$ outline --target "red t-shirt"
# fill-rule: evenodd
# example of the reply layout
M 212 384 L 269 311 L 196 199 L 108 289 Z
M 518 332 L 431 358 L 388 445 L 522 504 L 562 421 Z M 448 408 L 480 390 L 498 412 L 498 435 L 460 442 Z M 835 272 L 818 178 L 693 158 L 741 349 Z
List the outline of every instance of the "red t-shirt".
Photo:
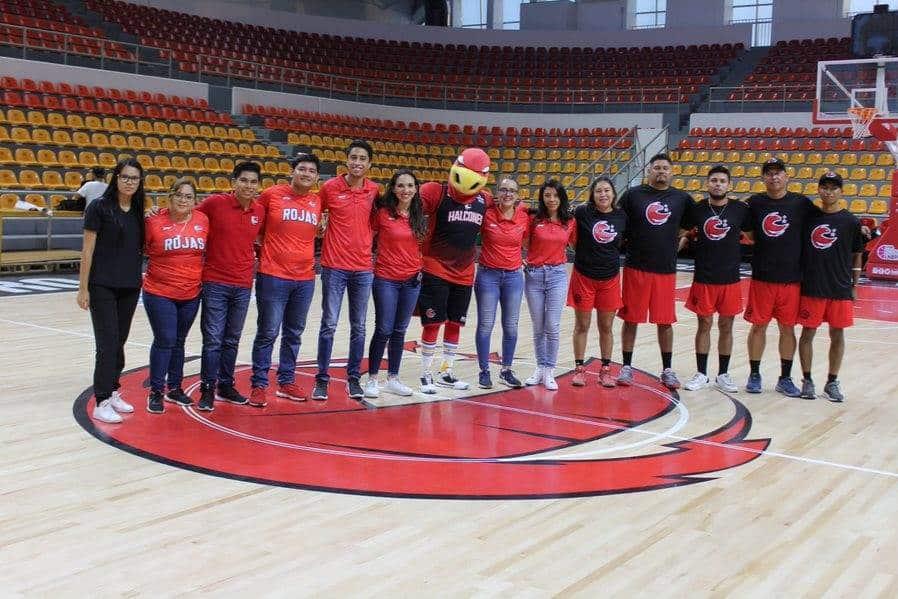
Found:
M 375 259 L 374 274 L 381 278 L 396 281 L 406 281 L 421 271 L 423 264 L 420 241 L 416 238 L 412 230 L 407 216 L 392 217 L 388 208 L 380 208 L 372 218 L 372 227 L 377 237 L 377 254 Z
M 254 244 L 263 226 L 265 211 L 257 201 L 253 200 L 245 210 L 241 207 L 233 193 L 212 194 L 196 207 L 197 211 L 204 213 L 209 219 L 209 231 L 206 256 L 202 278 L 203 282 L 212 282 L 246 288 L 252 288 L 255 262 L 255 251 Z
M 566 252 L 567 245 L 576 243 L 576 221 L 571 217 L 566 224 L 545 219 L 537 220 L 535 216 L 530 219 L 529 238 L 529 245 L 527 263 L 531 266 L 557 265 L 566 263 L 567 259 Z
M 429 230 L 424 246 L 423 271 L 455 284 L 469 286 L 473 285 L 475 269 L 476 241 L 487 209 L 492 203 L 492 196 L 485 190 L 481 190 L 477 195 L 470 197 L 459 197 L 456 191 L 450 186 L 434 182 L 429 182 L 421 185 L 419 192 L 425 212 L 429 217 Z M 444 197 L 443 190 L 445 186 L 448 196 Z
M 171 220 L 169 210 L 164 208 L 160 213 L 147 219 L 145 225 L 145 252 L 149 258 L 143 284 L 144 290 L 154 295 L 180 301 L 196 298 L 200 293 L 203 261 L 209 229 L 209 221 L 205 214 L 194 210 L 189 220 L 183 223 L 178 223 Z
M 370 271 L 372 267 L 372 251 L 373 233 L 370 223 L 370 217 L 375 199 L 379 192 L 377 184 L 365 178 L 361 188 L 351 189 L 342 175 L 326 181 L 321 187 L 319 193 L 323 210 L 328 211 L 328 220 L 322 247 L 321 264 L 326 267 L 352 271 Z
M 505 217 L 500 212 L 497 204 L 487 209 L 483 222 L 481 233 L 482 244 L 479 262 L 484 267 L 506 270 L 514 270 L 520 268 L 522 264 L 522 247 L 529 231 L 529 215 L 526 208 L 519 204 L 510 219 Z
M 258 199 L 259 204 L 265 209 L 264 233 L 261 249 L 259 272 L 284 279 L 293 280 L 310 280 L 315 278 L 314 261 L 314 247 L 321 211 L 321 200 L 314 192 L 299 196 L 290 185 L 276 185 L 265 190 Z

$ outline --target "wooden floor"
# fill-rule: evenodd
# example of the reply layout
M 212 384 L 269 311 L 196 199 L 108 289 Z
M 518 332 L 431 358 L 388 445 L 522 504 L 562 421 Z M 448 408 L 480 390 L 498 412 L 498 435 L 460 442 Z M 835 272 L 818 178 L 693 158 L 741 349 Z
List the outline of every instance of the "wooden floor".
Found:
M 76 308 L 74 292 L 0 298 L 0 361 L 3 377 L 0 471 L 0 596 L 167 596 L 205 593 L 232 596 L 320 596 L 543 597 L 547 596 L 898 597 L 898 400 L 894 355 L 898 345 L 898 289 L 879 289 L 874 296 L 861 290 L 865 315 L 847 335 L 847 352 L 842 377 L 847 404 L 784 398 L 769 391 L 760 395 L 736 394 L 752 417 L 747 439 L 771 439 L 768 448 L 743 465 L 708 473 L 702 482 L 664 489 L 573 498 L 477 500 L 401 498 L 311 491 L 227 479 L 145 459 L 91 437 L 73 418 L 73 403 L 91 383 L 93 343 L 88 315 Z M 734 415 L 732 405 L 716 391 L 681 392 L 680 428 L 632 451 L 643 455 L 670 450 L 670 444 L 718 429 Z M 674 364 L 684 381 L 693 373 L 694 318 L 678 303 Z M 128 369 L 146 366 L 151 335 L 143 309 L 138 308 L 128 348 Z M 653 330 L 641 326 L 634 364 L 651 373 L 661 366 Z M 518 348 L 519 374 L 528 375 L 533 351 L 527 309 L 523 308 Z M 736 350 L 731 370 L 741 387 L 747 374 L 744 321 L 736 320 Z M 314 358 L 320 306 L 318 294 L 311 311 L 300 359 Z M 772 333 L 762 368 L 766 388 L 773 385 L 779 367 Z M 826 334 L 819 334 L 814 374 L 820 388 L 825 380 Z M 562 365 L 570 369 L 572 313 L 564 311 Z M 248 363 L 256 317 L 252 306 L 241 346 L 240 360 Z M 600 440 L 623 456 L 636 432 Z M 417 378 L 418 358 L 407 353 L 401 374 L 408 383 Z M 474 305 L 469 326 L 463 330 L 461 352 L 473 352 Z M 334 357 L 345 353 L 349 329 L 344 319 L 338 331 Z M 470 381 L 476 372 L 475 362 L 463 361 L 456 370 Z M 188 339 L 188 354 L 199 353 L 199 324 Z M 252 462 L 255 445 L 248 444 L 233 459 Z M 180 413 L 164 414 L 176 424 L 187 419 Z M 139 411 L 144 409 L 143 397 L 130 397 Z M 414 322 L 407 338 L 415 340 L 420 329 Z M 678 284 L 687 286 L 690 276 L 681 273 Z M 591 338 L 588 353 L 596 354 L 596 338 Z M 191 361 L 187 372 L 196 373 L 199 363 Z

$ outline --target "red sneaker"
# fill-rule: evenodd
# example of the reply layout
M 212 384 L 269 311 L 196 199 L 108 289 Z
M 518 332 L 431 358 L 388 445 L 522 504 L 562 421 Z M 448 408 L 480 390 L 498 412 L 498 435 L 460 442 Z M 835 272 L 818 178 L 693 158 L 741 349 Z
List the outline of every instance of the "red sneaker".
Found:
M 577 366 L 571 383 L 574 386 L 585 386 L 586 382 L 585 369 L 581 366 Z
M 252 387 L 250 397 L 248 403 L 251 407 L 263 408 L 267 406 L 267 389 L 262 387 Z
M 287 383 L 283 384 L 279 384 L 276 396 L 288 399 L 294 401 L 306 401 L 308 396 L 305 390 L 294 383 Z
M 611 388 L 616 386 L 616 382 L 614 377 L 612 376 L 610 366 L 602 366 L 599 376 L 598 383 L 602 386 L 607 388 Z

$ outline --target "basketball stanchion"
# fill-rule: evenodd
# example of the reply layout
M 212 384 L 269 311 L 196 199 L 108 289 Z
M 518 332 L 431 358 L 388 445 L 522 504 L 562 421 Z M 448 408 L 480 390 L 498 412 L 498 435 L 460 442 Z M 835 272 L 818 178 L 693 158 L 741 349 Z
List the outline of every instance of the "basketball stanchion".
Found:
M 890 203 L 888 217 L 891 226 L 883 227 L 883 233 L 870 249 L 868 260 L 866 264 L 866 276 L 871 279 L 881 279 L 898 280 L 898 225 L 898 178 L 898 130 L 892 123 L 876 118 L 875 113 L 865 125 L 862 120 L 867 116 L 858 114 L 859 122 L 856 126 L 852 116 L 852 127 L 857 127 L 855 131 L 867 129 L 867 136 L 872 136 L 884 143 L 894 158 L 895 168 L 892 173 Z M 848 110 L 850 117 L 853 109 Z

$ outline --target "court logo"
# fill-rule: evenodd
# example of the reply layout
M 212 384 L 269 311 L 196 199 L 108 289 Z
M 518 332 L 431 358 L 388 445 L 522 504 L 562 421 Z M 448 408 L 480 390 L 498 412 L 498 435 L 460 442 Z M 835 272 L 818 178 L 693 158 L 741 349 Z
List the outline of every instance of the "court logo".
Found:
M 837 240 L 838 238 L 837 230 L 826 224 L 822 224 L 817 226 L 812 230 L 810 238 L 812 244 L 816 249 L 821 250 L 829 249 Z
M 678 433 L 689 419 L 687 408 L 651 375 L 638 371 L 633 386 L 597 391 L 596 385 L 572 387 L 569 372 L 558 377 L 559 390 L 551 393 L 539 386 L 482 393 L 441 389 L 438 395 L 386 399 L 387 393 L 367 404 L 348 398 L 342 385 L 331 385 L 328 401 L 271 401 L 263 410 L 217 402 L 212 413 L 167 404 L 163 415 L 150 415 L 140 406 L 119 425 L 105 425 L 90 419 L 91 389 L 84 390 L 72 409 L 78 422 L 98 439 L 134 454 L 188 470 L 258 483 L 321 491 L 399 497 L 461 499 L 533 499 L 629 493 L 703 483 L 726 470 L 754 461 L 769 446 L 770 439 L 748 439 L 753 418 L 745 406 L 730 396 L 714 403 L 717 423 L 698 436 Z M 147 394 L 147 370 L 142 368 L 122 376 L 122 394 L 138 405 Z M 318 365 L 309 359 L 297 365 L 297 383 L 307 387 L 313 382 Z M 240 367 L 235 378 L 238 389 L 249 388 L 250 367 Z M 184 379 L 184 392 L 198 396 L 199 379 L 194 375 Z M 330 376 L 343 380 L 345 363 L 331 362 Z M 586 364 L 587 377 L 597 377 L 599 363 Z M 458 354 L 458 361 L 477 361 L 474 354 Z M 405 351 L 417 351 L 416 342 L 408 342 Z M 501 364 L 501 358 L 494 352 L 489 361 Z
M 658 226 L 665 224 L 668 220 L 671 214 L 670 208 L 665 204 L 656 200 L 648 205 L 645 210 L 645 215 L 648 222 L 653 225 Z
M 881 244 L 876 249 L 876 254 L 879 259 L 886 261 L 898 261 L 898 248 L 891 244 Z
M 762 229 L 767 237 L 780 237 L 786 232 L 789 227 L 789 222 L 787 216 L 775 211 L 766 215 L 762 221 Z
M 592 234 L 594 239 L 597 243 L 606 244 L 614 241 L 618 234 L 614 225 L 603 220 L 601 220 L 596 222 L 592 229 Z
M 727 221 L 716 216 L 712 216 L 705 221 L 703 225 L 703 232 L 708 239 L 712 241 L 718 241 L 724 239 L 729 232 L 731 228 Z

